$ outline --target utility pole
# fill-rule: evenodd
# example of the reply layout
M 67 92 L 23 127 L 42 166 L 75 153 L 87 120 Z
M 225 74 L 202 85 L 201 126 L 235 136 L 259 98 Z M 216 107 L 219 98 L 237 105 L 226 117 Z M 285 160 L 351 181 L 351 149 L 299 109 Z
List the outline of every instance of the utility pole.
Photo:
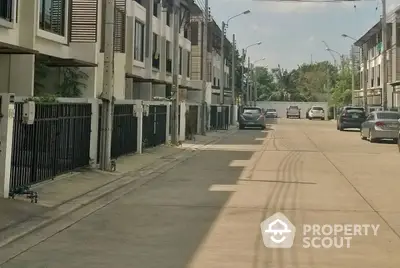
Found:
M 233 34 L 232 39 L 232 50 L 231 55 L 232 53 L 232 57 L 231 80 L 231 85 L 232 109 L 232 119 L 233 117 L 232 124 L 234 124 L 235 125 L 237 121 L 237 110 L 236 103 L 235 84 L 236 64 L 235 59 L 236 61 L 236 43 L 235 34 Z
M 355 74 L 356 70 L 355 65 L 354 53 L 355 53 L 354 45 L 352 45 L 351 48 L 350 52 L 351 56 L 351 60 L 352 76 L 352 104 L 354 107 L 355 103 Z
M 100 143 L 100 170 L 112 171 L 111 164 L 111 145 L 113 121 L 114 97 L 114 24 L 115 0 L 107 0 L 105 7 L 105 26 L 104 34 L 105 38 L 104 57 L 103 86 L 103 90 L 101 96 L 102 101 Z
M 387 78 L 387 56 L 386 58 L 387 52 L 387 31 L 386 4 L 386 0 L 382 0 L 382 59 L 381 63 L 382 67 L 382 74 L 383 76 L 381 80 L 382 80 L 382 91 L 381 93 L 383 110 L 387 110 L 388 109 L 388 105 Z
M 365 43 L 362 48 L 363 62 L 363 105 L 365 112 L 368 112 L 368 71 L 367 67 L 368 55 L 368 45 L 369 44 Z
M 202 78 L 203 82 L 202 95 L 202 100 L 200 120 L 201 126 L 201 133 L 202 135 L 206 135 L 206 114 L 207 110 L 206 95 L 208 75 L 208 66 L 207 62 L 208 54 L 208 35 L 209 13 L 209 7 L 208 0 L 205 0 L 204 18 L 203 29 L 203 34 L 202 41 L 203 45 L 202 50 Z
M 253 106 L 256 106 L 257 96 L 257 86 L 255 76 L 255 68 L 254 64 L 252 64 L 251 75 L 252 73 L 252 78 L 253 94 L 252 93 L 253 101 Z
M 175 94 L 175 98 L 173 98 L 171 108 L 172 118 L 171 123 L 172 127 L 171 136 L 171 140 L 172 144 L 177 145 L 179 141 L 179 105 L 180 101 L 179 90 L 178 78 L 179 66 L 179 43 L 180 17 L 180 0 L 173 0 L 172 6 L 173 18 L 173 51 L 172 56 L 173 60 L 172 77 L 172 83 L 173 81 L 172 89 Z
M 250 105 L 251 100 L 250 99 L 250 73 L 249 75 L 250 69 L 250 56 L 248 59 L 248 69 L 246 73 L 247 75 L 247 80 L 246 78 L 247 83 L 246 100 L 246 105 Z
M 245 75 L 244 74 L 244 67 L 246 60 L 245 62 L 246 56 L 245 49 L 243 49 L 242 52 L 242 56 L 241 73 L 241 87 L 242 101 L 242 105 L 245 105 L 247 102 L 247 98 L 245 101 L 245 96 L 244 82 Z
M 221 107 L 224 103 L 224 99 L 225 75 L 225 69 L 224 71 L 225 63 L 224 47 L 225 31 L 225 23 L 226 22 L 222 21 L 221 32 L 221 48 L 220 56 L 221 54 L 220 65 L 220 103 Z

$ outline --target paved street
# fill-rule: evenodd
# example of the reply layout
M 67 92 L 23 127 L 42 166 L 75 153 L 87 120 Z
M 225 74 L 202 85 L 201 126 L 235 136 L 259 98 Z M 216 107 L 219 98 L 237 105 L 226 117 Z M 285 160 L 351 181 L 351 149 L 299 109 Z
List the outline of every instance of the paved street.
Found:
M 271 124 L 266 131 L 254 130 L 243 130 L 226 137 L 217 143 L 208 145 L 174 168 L 161 174 L 138 189 L 123 196 L 114 202 L 107 204 L 110 198 L 98 200 L 98 209 L 89 215 L 77 211 L 63 219 L 0 249 L 0 268 L 84 268 L 114 267 L 119 268 L 259 268 L 269 267 L 273 268 L 376 267 L 400 267 L 400 220 L 399 169 L 400 157 L 396 145 L 388 143 L 371 144 L 361 140 L 358 133 L 348 131 L 338 132 L 334 122 L 282 119 L 276 124 Z M 376 236 L 370 234 L 351 238 L 351 248 L 309 249 L 303 248 L 302 237 L 302 224 L 381 224 Z M 259 223 L 277 211 L 284 213 L 297 228 L 294 246 L 290 249 L 268 249 L 263 245 Z

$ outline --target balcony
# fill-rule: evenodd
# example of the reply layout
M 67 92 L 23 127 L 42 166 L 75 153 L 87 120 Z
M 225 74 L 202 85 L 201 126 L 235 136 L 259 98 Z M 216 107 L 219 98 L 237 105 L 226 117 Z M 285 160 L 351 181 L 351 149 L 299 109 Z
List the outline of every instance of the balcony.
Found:
M 0 0 L 0 19 L 10 22 L 14 21 L 13 20 L 13 0 Z

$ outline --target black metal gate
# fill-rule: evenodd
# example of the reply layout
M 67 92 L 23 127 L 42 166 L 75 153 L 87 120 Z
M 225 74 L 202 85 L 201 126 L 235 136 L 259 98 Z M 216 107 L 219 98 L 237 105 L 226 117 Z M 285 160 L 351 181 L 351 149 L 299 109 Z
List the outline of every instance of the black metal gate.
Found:
M 89 164 L 90 159 L 89 155 L 90 147 L 91 119 L 91 104 L 83 104 L 57 103 L 53 104 L 41 103 L 36 103 L 35 108 L 35 122 L 31 125 L 23 124 L 23 103 L 15 103 L 15 112 L 13 136 L 10 190 L 12 191 L 21 186 L 26 186 L 50 179 L 61 174 Z
M 128 154 L 137 152 L 137 118 L 134 114 L 134 104 L 114 104 L 113 125 L 111 147 L 111 157 L 115 159 L 120 156 Z M 98 148 L 98 157 L 97 161 L 99 162 L 100 150 L 101 128 L 101 112 L 99 116 Z M 100 103 L 99 110 L 100 112 L 102 107 Z
M 143 147 L 145 148 L 154 147 L 166 143 L 166 136 L 167 106 L 165 105 L 150 105 L 149 110 L 149 115 L 143 117 Z
M 227 106 L 221 106 L 213 105 L 211 106 L 210 117 L 210 126 L 211 130 L 227 130 L 229 127 L 229 107 Z M 218 111 L 218 107 L 221 107 L 221 111 L 219 113 Z
M 197 133 L 198 119 L 198 106 L 196 105 L 189 105 L 188 116 L 186 119 L 186 124 L 187 132 L 185 136 L 199 134 Z

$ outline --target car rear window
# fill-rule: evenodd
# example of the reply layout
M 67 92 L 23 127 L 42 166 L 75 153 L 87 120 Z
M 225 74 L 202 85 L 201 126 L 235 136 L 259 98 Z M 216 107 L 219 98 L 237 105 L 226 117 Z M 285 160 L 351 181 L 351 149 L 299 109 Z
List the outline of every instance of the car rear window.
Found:
M 268 109 L 265 111 L 270 112 L 276 112 L 276 110 L 274 109 Z
M 356 110 L 364 112 L 364 108 L 362 107 L 345 107 L 344 110 L 347 111 L 352 110 Z
M 253 108 L 244 108 L 243 113 L 250 114 L 259 114 L 261 113 L 261 109 Z
M 396 120 L 400 119 L 400 114 L 398 113 L 390 113 L 380 112 L 378 113 L 377 114 L 377 119 L 392 119 Z
M 346 113 L 349 114 L 356 114 L 365 115 L 364 111 L 363 110 L 355 109 L 349 109 L 351 110 L 346 110 Z
M 289 109 L 299 109 L 298 106 L 289 106 Z
M 325 110 L 321 107 L 312 107 L 312 110 L 317 110 L 322 111 Z

